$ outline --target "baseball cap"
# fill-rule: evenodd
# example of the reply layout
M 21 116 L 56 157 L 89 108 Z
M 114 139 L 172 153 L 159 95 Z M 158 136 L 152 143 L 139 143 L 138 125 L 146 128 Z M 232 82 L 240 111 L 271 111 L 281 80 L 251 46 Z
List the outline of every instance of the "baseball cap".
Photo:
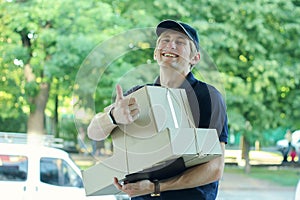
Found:
M 199 41 L 197 31 L 189 25 L 185 23 L 181 22 L 178 22 L 174 20 L 163 20 L 165 21 L 161 21 L 157 26 L 156 31 L 157 36 L 159 36 L 165 31 L 168 29 L 169 29 L 182 32 L 183 33 L 189 37 L 194 43 L 196 47 L 196 48 L 199 52 Z

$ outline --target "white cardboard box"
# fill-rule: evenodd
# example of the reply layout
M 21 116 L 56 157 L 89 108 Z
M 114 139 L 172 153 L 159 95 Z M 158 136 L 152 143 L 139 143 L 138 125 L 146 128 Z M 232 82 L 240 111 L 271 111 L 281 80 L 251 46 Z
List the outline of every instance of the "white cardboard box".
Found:
M 85 189 L 88 196 L 99 195 L 117 194 L 121 192 L 115 188 L 113 184 L 113 177 L 117 177 L 120 180 L 131 181 L 143 177 L 153 178 L 153 176 L 159 176 L 158 179 L 180 172 L 185 169 L 208 161 L 223 154 L 219 142 L 218 136 L 215 129 L 202 129 L 194 128 L 191 119 L 191 113 L 185 91 L 181 89 L 169 89 L 158 87 L 147 86 L 133 93 L 137 100 L 141 108 L 141 113 L 139 118 L 134 124 L 127 126 L 121 126 L 115 129 L 112 134 L 114 152 L 112 156 L 82 172 Z
M 154 86 L 146 86 L 130 94 L 129 97 L 135 97 L 137 100 L 140 107 L 140 113 L 139 118 L 129 125 L 123 126 L 119 126 L 120 129 L 130 135 L 142 138 L 150 137 L 155 134 L 167 128 L 190 128 L 194 127 L 194 122 L 193 118 L 186 93 L 184 89 L 175 89 L 165 88 Z

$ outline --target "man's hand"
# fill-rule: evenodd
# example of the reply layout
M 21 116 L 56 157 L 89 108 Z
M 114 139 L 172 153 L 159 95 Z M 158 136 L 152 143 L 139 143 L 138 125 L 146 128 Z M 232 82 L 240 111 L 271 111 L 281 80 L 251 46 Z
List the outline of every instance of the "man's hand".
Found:
M 135 98 L 127 98 L 123 96 L 123 92 L 121 87 L 122 86 L 118 85 L 116 87 L 116 95 L 115 106 L 112 111 L 112 114 L 117 124 L 129 124 L 135 121 L 138 117 L 140 112 L 139 107 Z
M 151 181 L 147 180 L 137 181 L 139 182 L 134 183 L 130 183 L 122 185 L 119 183 L 117 178 L 115 176 L 114 179 L 114 184 L 116 188 L 125 193 L 128 194 L 129 197 L 132 197 L 144 195 L 152 193 L 154 190 L 154 185 Z

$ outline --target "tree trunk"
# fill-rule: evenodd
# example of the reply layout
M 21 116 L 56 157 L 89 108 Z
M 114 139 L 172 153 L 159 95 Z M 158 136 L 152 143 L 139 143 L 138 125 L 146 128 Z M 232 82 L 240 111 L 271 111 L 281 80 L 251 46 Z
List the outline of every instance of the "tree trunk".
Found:
M 45 110 L 49 95 L 49 84 L 47 83 L 41 83 L 40 86 L 40 90 L 37 96 L 33 98 L 32 104 L 33 102 L 34 106 L 34 109 L 30 111 L 30 113 L 27 126 L 27 133 L 30 134 L 36 134 L 41 135 L 45 134 L 45 122 L 44 124 L 45 116 Z
M 55 97 L 55 105 L 54 112 L 53 127 L 55 137 L 59 138 L 60 137 L 59 133 L 58 124 L 58 106 L 59 102 L 58 98 L 58 94 L 56 94 Z M 58 92 L 58 85 L 56 89 Z
M 45 134 L 45 122 L 44 124 L 45 118 L 45 110 L 46 106 L 49 96 L 50 85 L 49 83 L 45 83 L 41 82 L 39 86 L 40 86 L 38 95 L 34 97 L 30 97 L 29 102 L 31 106 L 29 117 L 27 123 L 27 134 L 34 135 L 34 134 L 41 135 Z M 31 45 L 31 41 L 29 37 L 28 36 L 28 30 L 24 29 L 20 31 L 19 30 L 20 37 L 21 35 L 23 47 L 27 48 L 30 52 L 30 56 L 32 56 Z M 28 62 L 25 66 L 24 71 L 24 75 L 26 82 L 30 82 L 35 81 L 36 77 L 34 72 L 33 71 L 29 61 Z M 42 76 L 43 78 L 43 73 Z
M 250 173 L 251 169 L 249 154 L 250 150 L 250 146 L 249 141 L 245 138 L 247 137 L 243 136 L 242 149 L 242 157 L 245 161 L 245 166 L 244 170 L 246 174 Z

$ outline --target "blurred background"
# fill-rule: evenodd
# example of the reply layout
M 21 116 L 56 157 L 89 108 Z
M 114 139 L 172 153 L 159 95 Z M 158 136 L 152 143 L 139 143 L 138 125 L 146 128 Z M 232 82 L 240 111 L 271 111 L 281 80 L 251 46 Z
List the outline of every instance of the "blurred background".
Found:
M 130 30 L 140 28 L 153 28 L 160 20 L 169 19 L 183 21 L 190 24 L 199 30 L 200 45 L 211 60 L 221 82 L 222 92 L 226 101 L 228 113 L 230 134 L 226 152 L 226 171 L 250 174 L 267 174 L 272 166 L 271 177 L 278 173 L 278 179 L 282 180 L 282 173 L 286 174 L 286 187 L 295 187 L 299 178 L 299 138 L 296 133 L 300 126 L 300 6 L 300 0 L 233 0 L 229 1 L 217 0 L 156 0 L 150 1 L 128 0 L 65 0 L 57 1 L 35 0 L 0 0 L 0 123 L 1 141 L 12 142 L 29 134 L 45 135 L 53 139 L 56 146 L 65 150 L 74 156 L 82 168 L 89 166 L 95 162 L 95 157 L 108 156 L 112 154 L 111 138 L 101 142 L 92 142 L 85 136 L 90 117 L 76 118 L 74 111 L 78 104 L 83 115 L 91 116 L 95 112 L 99 112 L 113 101 L 114 88 L 124 74 L 142 65 L 155 64 L 153 57 L 153 42 L 151 34 L 146 40 L 136 37 L 134 41 L 126 41 L 126 53 L 118 56 L 108 67 L 98 60 L 98 69 L 94 73 L 96 77 L 101 77 L 97 87 L 91 87 L 87 78 L 86 84 L 78 84 L 78 73 L 86 59 L 96 47 Z M 153 77 L 141 70 L 136 70 L 132 83 L 148 83 Z M 119 51 L 118 46 L 122 46 L 125 42 L 121 42 L 109 47 L 110 51 Z M 257 178 L 272 179 L 261 175 Z M 195 69 L 201 71 L 201 63 Z

